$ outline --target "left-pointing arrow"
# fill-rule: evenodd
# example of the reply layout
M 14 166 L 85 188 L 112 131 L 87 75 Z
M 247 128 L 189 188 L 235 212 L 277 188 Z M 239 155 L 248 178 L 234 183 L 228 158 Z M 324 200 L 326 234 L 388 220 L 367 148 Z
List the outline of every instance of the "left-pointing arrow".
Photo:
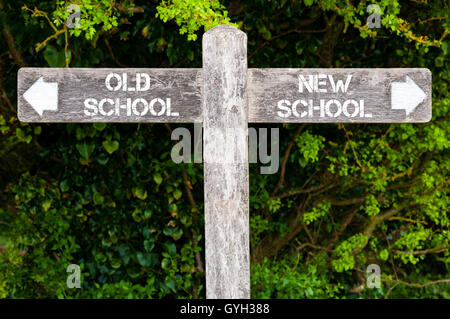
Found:
M 44 82 L 43 77 L 40 77 L 23 95 L 24 99 L 29 103 L 38 114 L 42 117 L 44 111 L 57 111 L 58 107 L 58 83 Z

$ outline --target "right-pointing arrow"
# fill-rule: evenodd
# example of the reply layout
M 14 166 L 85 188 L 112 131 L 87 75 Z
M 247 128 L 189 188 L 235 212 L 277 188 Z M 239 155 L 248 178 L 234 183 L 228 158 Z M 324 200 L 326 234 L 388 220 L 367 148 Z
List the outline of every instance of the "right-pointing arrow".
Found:
M 406 82 L 391 82 L 391 109 L 403 109 L 406 111 L 406 115 L 408 115 L 415 110 L 416 107 L 425 99 L 426 95 L 424 91 L 408 76 L 406 76 Z
M 38 114 L 42 117 L 44 110 L 57 111 L 58 107 L 58 83 L 52 83 L 44 82 L 43 77 L 40 77 L 23 95 L 24 99 L 29 103 Z

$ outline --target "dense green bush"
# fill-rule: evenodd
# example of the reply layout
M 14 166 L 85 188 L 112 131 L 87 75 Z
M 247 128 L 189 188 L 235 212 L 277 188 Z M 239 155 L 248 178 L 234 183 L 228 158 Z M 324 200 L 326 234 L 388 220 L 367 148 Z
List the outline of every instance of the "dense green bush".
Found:
M 28 298 L 195 298 L 204 296 L 203 233 L 203 173 L 201 164 L 174 164 L 170 159 L 172 127 L 161 125 L 48 124 L 31 125 L 18 122 L 16 111 L 17 68 L 25 66 L 82 67 L 201 67 L 201 33 L 220 23 L 231 23 L 248 33 L 249 67 L 428 67 L 433 73 L 433 119 L 427 124 L 280 125 L 280 173 L 260 176 L 258 166 L 251 164 L 250 195 L 252 271 L 252 296 L 264 298 L 448 298 L 450 293 L 449 258 L 448 176 L 450 171 L 449 144 L 449 6 L 448 1 L 350 1 L 338 0 L 270 1 L 256 0 L 210 1 L 198 0 L 140 1 L 80 0 L 81 28 L 68 30 L 63 23 L 71 14 L 65 10 L 70 1 L 0 1 L 0 221 L 0 297 Z M 364 289 L 368 264 L 380 264 L 383 286 L 379 289 Z M 74 262 L 82 268 L 82 289 L 68 289 L 66 267 Z M 376 2 L 381 8 L 381 29 L 368 29 L 366 6 Z

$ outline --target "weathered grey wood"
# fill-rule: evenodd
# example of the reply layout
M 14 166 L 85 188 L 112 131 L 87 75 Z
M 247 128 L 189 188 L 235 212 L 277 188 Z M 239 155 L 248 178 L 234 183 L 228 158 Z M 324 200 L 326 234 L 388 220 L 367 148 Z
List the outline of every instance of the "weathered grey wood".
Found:
M 202 122 L 201 91 L 203 75 L 202 69 L 72 69 L 50 68 L 21 68 L 18 75 L 18 107 L 19 119 L 24 122 Z M 271 122 L 312 122 L 323 123 L 328 122 L 381 123 L 428 122 L 431 118 L 431 72 L 427 69 L 397 69 L 248 69 L 248 89 L 249 123 Z M 120 99 L 120 104 L 125 106 L 129 97 L 133 102 L 138 98 L 143 98 L 150 102 L 153 98 L 171 99 L 171 110 L 179 116 L 169 116 L 165 113 L 159 116 L 155 116 L 148 112 L 143 116 L 135 115 L 132 111 L 129 117 L 126 109 L 121 109 L 119 115 L 105 116 L 99 113 L 93 116 L 88 116 L 83 112 L 86 108 L 84 102 L 89 98 L 94 98 L 99 101 L 105 98 Z M 313 116 L 296 117 L 293 113 L 285 119 L 277 115 L 279 101 L 287 99 L 291 103 L 297 100 L 312 101 L 314 106 L 319 106 L 322 98 L 325 102 L 334 99 L 341 103 L 350 99 L 357 101 L 364 100 L 365 113 L 373 117 L 361 117 L 359 113 L 354 117 L 346 116 L 343 112 L 338 116 L 320 116 L 320 110 L 312 111 Z M 44 110 L 41 116 L 24 97 L 24 93 L 41 77 L 45 83 L 58 83 L 58 110 Z M 406 76 L 410 77 L 427 96 L 409 115 L 402 109 L 392 109 L 392 82 L 402 83 L 406 81 Z M 128 75 L 128 82 L 133 81 L 136 73 L 147 73 L 150 77 L 151 88 L 145 92 L 109 91 L 105 85 L 105 77 L 112 72 Z M 352 76 L 347 92 L 333 92 L 329 79 L 321 79 L 325 84 L 317 86 L 327 92 L 309 92 L 305 89 L 303 93 L 299 93 L 299 76 L 320 75 L 332 75 L 335 81 L 345 81 L 348 75 Z M 299 115 L 308 107 L 298 104 Z M 113 107 L 107 103 L 104 107 L 109 110 Z M 155 107 L 158 111 L 161 104 L 157 103 Z M 142 110 L 142 105 L 138 104 L 137 110 Z
M 213 28 L 203 35 L 203 63 L 204 85 L 203 90 L 204 154 L 205 223 L 206 263 L 206 290 L 207 298 L 250 298 L 249 229 L 249 197 L 247 123 L 246 81 L 247 67 L 247 39 L 246 34 L 231 26 L 224 25 Z
M 248 88 L 249 122 L 258 123 L 294 122 L 298 123 L 305 122 L 325 123 L 348 122 L 363 123 L 377 122 L 381 123 L 426 122 L 431 119 L 431 72 L 427 69 L 413 68 L 405 69 L 399 68 L 383 69 L 281 69 L 267 68 L 269 69 L 248 69 Z M 336 117 L 325 116 L 321 118 L 319 110 L 313 112 L 313 117 L 296 117 L 292 115 L 284 119 L 277 115 L 277 103 L 281 100 L 288 100 L 292 103 L 298 99 L 307 101 L 313 99 L 313 106 L 320 106 L 320 99 L 327 101 L 335 99 L 341 102 L 351 99 L 358 101 L 364 100 L 365 112 L 373 117 L 349 117 L 342 113 Z M 426 95 L 423 101 L 407 116 L 405 109 L 391 109 L 391 103 L 392 82 L 404 83 L 408 75 Z M 341 80 L 345 82 L 348 75 L 352 75 L 347 91 L 334 93 L 329 79 L 320 79 L 325 83 L 317 87 L 328 91 L 326 92 L 310 92 L 304 87 L 303 93 L 299 93 L 299 76 L 306 78 L 310 75 L 320 75 L 333 75 L 334 81 Z M 400 92 L 401 96 L 405 96 L 405 103 L 410 103 L 410 97 L 407 92 Z M 305 110 L 304 105 L 298 104 L 298 114 Z M 333 105 L 332 109 L 336 111 L 337 107 Z
M 18 73 L 18 111 L 19 119 L 24 122 L 201 122 L 202 118 L 201 97 L 202 69 L 134 69 L 72 68 L 68 69 L 56 68 L 21 68 Z M 119 115 L 113 114 L 109 116 L 99 114 L 92 116 L 88 116 L 83 112 L 86 108 L 84 104 L 87 98 L 94 98 L 99 101 L 106 98 L 114 100 L 119 98 L 121 105 L 125 106 L 129 97 L 133 101 L 139 98 L 146 99 L 149 104 L 154 98 L 159 98 L 165 101 L 170 97 L 172 113 L 177 111 L 179 116 L 167 116 L 167 112 L 159 116 L 153 116 L 149 110 L 144 116 L 136 115 L 133 111 L 129 117 L 125 108 L 121 109 Z M 44 83 L 58 83 L 58 111 L 45 110 L 41 116 L 24 97 L 24 93 L 42 77 Z M 127 74 L 128 87 L 135 87 L 136 73 L 147 73 L 150 78 L 150 89 L 141 92 L 120 90 L 116 91 L 109 91 L 105 84 L 105 80 L 109 73 Z M 114 108 L 107 102 L 104 106 L 105 113 Z M 139 114 L 144 108 L 143 104 L 139 103 L 135 106 Z M 156 114 L 161 108 L 161 104 L 155 102 L 154 107 Z M 111 85 L 117 83 L 113 80 Z

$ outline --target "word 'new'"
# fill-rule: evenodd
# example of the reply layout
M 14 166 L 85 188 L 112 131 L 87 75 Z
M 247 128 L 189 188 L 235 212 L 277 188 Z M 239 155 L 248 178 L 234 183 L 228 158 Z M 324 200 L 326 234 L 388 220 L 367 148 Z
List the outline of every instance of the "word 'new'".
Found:
M 333 75 L 319 74 L 309 75 L 307 80 L 303 75 L 299 75 L 299 92 L 302 93 L 304 92 L 304 88 L 311 93 L 315 92 L 322 93 L 327 93 L 328 91 L 326 87 L 327 84 L 326 79 L 328 79 L 333 93 L 337 93 L 340 90 L 345 93 L 347 91 L 353 75 L 348 75 L 345 83 L 341 80 L 334 81 Z

